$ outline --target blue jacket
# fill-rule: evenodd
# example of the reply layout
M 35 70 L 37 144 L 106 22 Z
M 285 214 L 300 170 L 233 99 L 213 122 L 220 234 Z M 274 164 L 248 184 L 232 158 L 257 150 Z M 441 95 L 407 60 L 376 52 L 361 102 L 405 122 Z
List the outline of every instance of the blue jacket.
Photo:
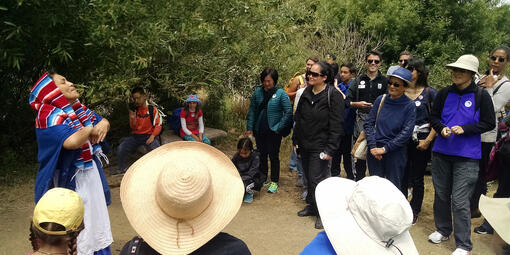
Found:
M 479 89 L 473 81 L 468 87 L 461 91 L 453 84 L 439 91 L 434 102 L 430 118 L 431 125 L 439 135 L 444 127 L 452 127 L 458 125 L 462 127 L 464 133 L 460 135 L 453 134 L 448 138 L 444 138 L 441 134 L 437 137 L 432 150 L 441 154 L 477 159 L 481 159 L 481 133 L 492 130 L 495 126 L 496 121 L 495 119 L 494 108 L 491 97 L 487 91 Z
M 335 255 L 337 254 L 334 249 L 325 231 L 323 231 L 318 233 L 314 239 L 306 246 L 300 254 L 301 255 Z
M 270 100 L 269 100 L 267 108 L 267 112 L 269 128 L 273 131 L 278 133 L 280 131 L 284 128 L 285 124 L 291 122 L 292 116 L 292 108 L 289 97 L 283 89 L 278 88 L 276 92 Z M 261 86 L 256 88 L 252 96 L 250 104 L 249 111 L 247 117 L 247 130 L 255 131 L 253 133 L 257 133 L 259 124 L 258 121 L 260 112 L 260 108 L 262 103 L 264 99 L 263 91 L 263 87 Z
M 380 102 L 383 96 L 379 96 L 375 101 L 368 118 L 364 125 L 364 129 L 366 133 L 367 140 L 367 144 L 370 149 L 384 146 L 387 153 L 403 147 L 407 145 L 414 129 L 416 114 L 415 109 L 415 105 L 411 99 L 404 95 L 396 99 L 391 99 L 389 95 L 387 94 L 377 119 L 376 131 L 374 127 L 376 123 L 376 117 Z
M 354 133 L 354 129 L 356 114 L 355 109 L 350 108 L 348 104 L 347 105 L 347 100 L 343 100 L 346 102 L 344 109 L 344 133 L 347 135 L 351 135 Z M 354 80 L 353 78 L 346 86 L 343 82 L 342 82 L 337 85 L 337 86 L 347 97 L 349 92 L 348 88 L 353 84 Z

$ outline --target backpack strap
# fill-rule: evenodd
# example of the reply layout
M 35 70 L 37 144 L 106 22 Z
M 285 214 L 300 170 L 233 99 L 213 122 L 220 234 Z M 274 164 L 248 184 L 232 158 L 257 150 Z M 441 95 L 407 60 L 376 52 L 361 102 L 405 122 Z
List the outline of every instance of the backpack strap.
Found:
M 493 94 L 493 95 L 497 93 L 500 88 L 501 88 L 503 84 L 510 82 L 510 80 L 505 80 L 507 81 L 502 82 L 499 86 L 494 89 Z
M 384 93 L 378 108 L 375 122 L 374 129 L 374 130 L 376 129 L 378 117 L 381 110 L 382 106 L 384 103 L 386 97 L 386 93 L 385 95 Z
M 142 238 L 138 236 L 135 236 L 130 242 L 128 246 L 127 254 L 132 255 L 139 255 L 140 253 L 140 248 L 142 243 L 144 242 Z
M 148 110 L 151 123 L 153 127 L 155 126 L 154 121 L 154 106 L 150 104 L 148 106 Z
M 427 103 L 428 111 L 429 116 L 431 112 L 431 104 L 430 91 L 430 87 L 426 87 Z
M 481 100 L 482 94 L 483 89 L 477 86 L 475 96 L 475 112 L 480 109 Z

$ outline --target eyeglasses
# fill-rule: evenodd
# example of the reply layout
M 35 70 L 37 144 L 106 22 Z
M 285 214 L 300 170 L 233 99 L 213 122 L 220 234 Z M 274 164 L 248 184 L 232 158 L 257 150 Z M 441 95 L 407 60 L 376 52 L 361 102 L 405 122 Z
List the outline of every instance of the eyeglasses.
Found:
M 366 61 L 370 64 L 375 63 L 375 64 L 379 64 L 380 62 L 380 60 L 369 59 Z
M 315 77 L 323 76 L 325 75 L 315 72 L 311 71 L 307 71 L 306 74 L 306 76 L 310 76 Z
M 389 81 L 388 82 L 388 86 L 400 87 L 400 84 L 396 82 L 393 82 L 393 83 Z M 405 87 L 407 85 L 404 84 L 403 86 Z
M 491 56 L 490 58 L 491 60 L 496 62 L 496 60 L 501 63 L 505 62 L 506 60 L 505 58 L 501 57 Z

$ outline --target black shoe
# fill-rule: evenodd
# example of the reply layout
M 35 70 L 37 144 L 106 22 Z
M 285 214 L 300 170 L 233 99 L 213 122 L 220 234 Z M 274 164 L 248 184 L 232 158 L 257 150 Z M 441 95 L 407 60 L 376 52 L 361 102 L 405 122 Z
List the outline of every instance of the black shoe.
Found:
M 315 228 L 318 229 L 323 229 L 323 226 L 320 216 L 317 216 L 315 224 Z
M 417 221 L 418 217 L 418 214 L 413 214 L 413 218 L 412 225 L 415 225 Z
M 474 232 L 478 234 L 493 234 L 493 231 L 491 231 L 484 226 L 485 225 L 481 225 L 479 226 L 475 228 L 474 227 Z
M 311 206 L 307 205 L 304 209 L 298 212 L 297 214 L 299 217 L 312 216 L 316 216 L 317 214 L 313 208 Z
M 475 209 L 471 211 L 471 218 L 480 218 L 482 216 L 480 211 L 478 210 L 480 209 Z

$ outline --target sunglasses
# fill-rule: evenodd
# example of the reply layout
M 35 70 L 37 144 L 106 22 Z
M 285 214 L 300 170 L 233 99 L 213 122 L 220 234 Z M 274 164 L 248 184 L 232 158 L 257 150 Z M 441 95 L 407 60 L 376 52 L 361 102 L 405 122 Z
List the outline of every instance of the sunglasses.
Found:
M 505 58 L 501 57 L 491 56 L 490 58 L 491 60 L 496 62 L 496 60 L 501 63 L 505 62 L 506 60 Z
M 400 87 L 400 84 L 395 82 L 391 83 L 393 82 L 388 81 L 388 86 Z M 403 86 L 405 87 L 407 85 L 404 84 Z
M 408 60 L 401 59 L 400 61 L 399 59 L 399 63 L 403 63 L 408 64 Z
M 323 76 L 325 75 L 315 72 L 311 71 L 307 71 L 306 74 L 306 76 L 310 76 L 315 77 Z
M 380 60 L 369 59 L 366 61 L 370 64 L 375 63 L 375 64 L 379 64 L 380 62 Z

